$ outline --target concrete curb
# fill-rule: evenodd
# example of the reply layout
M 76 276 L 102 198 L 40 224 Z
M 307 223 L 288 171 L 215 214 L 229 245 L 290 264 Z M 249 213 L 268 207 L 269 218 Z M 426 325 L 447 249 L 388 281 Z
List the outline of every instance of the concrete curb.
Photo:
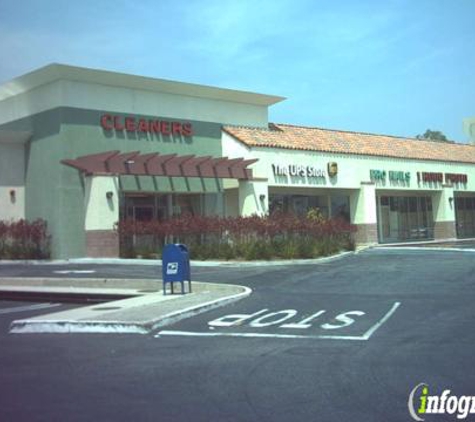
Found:
M 250 288 L 243 286 L 234 286 L 242 288 L 242 292 L 174 311 L 168 313 L 157 318 L 145 321 L 106 321 L 96 320 L 92 321 L 70 320 L 62 320 L 46 319 L 42 320 L 34 319 L 28 319 L 16 320 L 11 323 L 9 332 L 17 334 L 46 333 L 64 334 L 75 333 L 104 333 L 127 334 L 147 334 L 159 328 L 175 323 L 179 321 L 232 303 L 250 296 L 252 292 Z M 110 302 L 109 305 L 113 306 L 115 302 Z
M 454 244 L 473 243 L 475 242 L 475 238 L 465 238 L 461 239 L 455 238 L 443 238 L 445 239 L 429 240 L 411 241 L 383 244 L 378 244 L 374 246 L 377 248 L 389 248 L 412 247 L 418 247 L 427 246 L 432 247 L 433 245 L 444 244 Z
M 391 250 L 393 251 L 404 250 L 421 251 L 428 252 L 433 251 L 456 252 L 467 252 L 471 253 L 475 252 L 475 249 L 467 248 L 442 247 L 435 247 L 429 246 L 431 247 L 413 246 L 399 246 L 397 247 L 379 247 L 376 249 L 387 251 Z
M 0 265 L 16 264 L 21 265 L 59 265 L 82 264 L 99 264 L 122 265 L 133 265 L 156 266 L 161 266 L 161 260 L 133 259 L 109 258 L 76 258 L 65 260 L 51 260 L 47 261 L 37 260 L 0 260 Z M 190 261 L 191 265 L 197 267 L 214 267 L 218 266 L 229 267 L 242 267 L 265 266 L 294 265 L 307 265 L 319 263 L 342 258 L 356 253 L 352 251 L 349 251 L 326 257 L 311 259 L 280 260 L 246 261 Z

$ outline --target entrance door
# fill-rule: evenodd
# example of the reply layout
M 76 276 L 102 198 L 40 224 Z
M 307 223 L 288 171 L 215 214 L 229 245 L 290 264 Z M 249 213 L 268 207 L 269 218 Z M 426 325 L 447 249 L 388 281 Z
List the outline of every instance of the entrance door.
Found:
M 134 205 L 133 208 L 133 220 L 136 221 L 151 221 L 153 218 L 154 211 L 154 207 L 150 205 Z
M 457 226 L 457 237 L 462 238 L 466 238 L 475 236 L 475 198 L 465 197 L 456 197 L 455 200 L 456 228 Z
M 383 242 L 390 238 L 390 226 L 391 228 L 390 219 L 390 210 L 389 206 L 381 206 L 381 239 Z
M 398 228 L 398 216 L 397 212 L 394 207 L 394 204 L 390 203 L 391 197 L 383 196 L 378 199 L 377 205 L 379 209 L 378 214 L 378 223 L 379 239 L 381 243 L 388 242 L 397 240 Z

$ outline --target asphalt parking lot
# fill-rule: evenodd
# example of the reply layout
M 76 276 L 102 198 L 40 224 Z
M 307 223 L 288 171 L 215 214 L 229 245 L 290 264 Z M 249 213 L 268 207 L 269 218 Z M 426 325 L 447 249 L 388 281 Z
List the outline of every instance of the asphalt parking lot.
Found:
M 0 303 L 0 420 L 78 420 L 242 421 L 382 421 L 412 420 L 408 408 L 409 394 L 419 383 L 427 383 L 434 394 L 448 388 L 456 395 L 475 396 L 474 346 L 475 254 L 471 251 L 407 250 L 392 249 L 367 251 L 335 261 L 312 265 L 238 268 L 200 267 L 193 268 L 193 278 L 200 281 L 225 282 L 244 285 L 253 288 L 252 296 L 233 305 L 211 311 L 158 330 L 150 335 L 97 335 L 7 334 L 8 319 L 14 318 L 13 312 L 1 314 L 1 310 L 29 304 Z M 87 265 L 61 266 L 60 271 L 93 271 L 96 276 L 154 278 L 158 272 L 154 266 Z M 0 273 L 53 274 L 60 267 L 43 265 L 34 267 L 0 266 Z M 425 420 L 457 420 L 455 415 L 426 415 Z M 46 308 L 18 312 L 46 313 Z

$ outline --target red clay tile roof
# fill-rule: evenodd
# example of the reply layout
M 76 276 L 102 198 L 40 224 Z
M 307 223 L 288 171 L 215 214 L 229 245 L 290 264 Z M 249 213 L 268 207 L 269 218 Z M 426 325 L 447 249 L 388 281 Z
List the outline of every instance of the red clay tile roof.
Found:
M 443 161 L 475 164 L 475 146 L 471 145 L 445 142 L 437 142 L 391 136 L 323 129 L 319 128 L 295 126 L 284 124 L 270 124 L 268 129 L 231 126 L 225 126 L 223 130 L 249 147 L 264 147 L 327 152 L 333 153 L 378 156 L 396 158 Z

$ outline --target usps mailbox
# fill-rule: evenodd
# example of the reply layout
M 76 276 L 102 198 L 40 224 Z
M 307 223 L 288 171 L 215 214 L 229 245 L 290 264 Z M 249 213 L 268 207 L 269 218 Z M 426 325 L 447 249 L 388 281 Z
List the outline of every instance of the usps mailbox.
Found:
M 177 282 L 181 283 L 181 293 L 185 294 L 185 282 L 188 282 L 188 292 L 191 293 L 191 285 L 190 266 L 188 248 L 182 244 L 167 244 L 164 248 L 162 254 L 162 267 L 163 289 L 164 296 L 166 293 L 166 286 L 169 282 L 171 286 L 171 293 L 174 294 L 174 283 Z

